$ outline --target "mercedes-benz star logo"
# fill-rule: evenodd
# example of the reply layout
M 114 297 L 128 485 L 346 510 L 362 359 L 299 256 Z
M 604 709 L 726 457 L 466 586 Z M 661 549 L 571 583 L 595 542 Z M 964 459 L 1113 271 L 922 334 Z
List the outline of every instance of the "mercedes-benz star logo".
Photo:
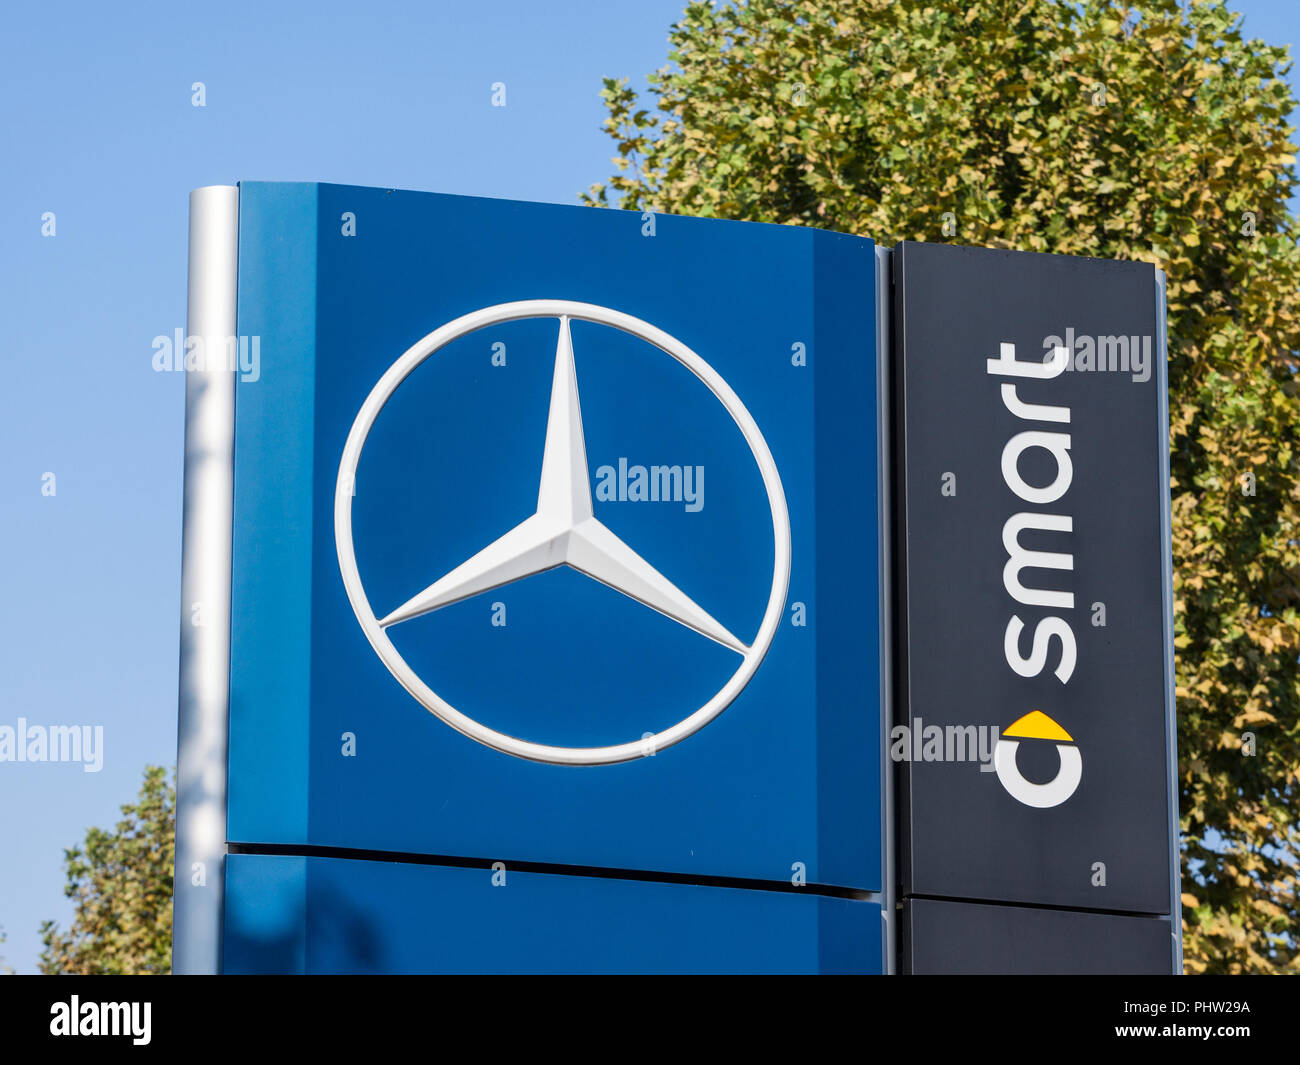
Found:
M 749 682 L 767 652 L 780 621 L 789 582 L 791 547 L 788 513 L 780 478 L 768 447 L 753 418 L 729 386 L 702 358 L 671 336 L 637 318 L 596 305 L 560 300 L 531 300 L 496 305 L 457 318 L 419 340 L 388 369 L 362 405 L 346 441 L 339 469 L 334 508 L 336 548 L 347 595 L 364 633 L 391 673 L 416 700 L 453 728 L 487 746 L 521 758 L 564 765 L 612 764 L 655 753 L 688 737 L 719 715 Z M 475 721 L 440 698 L 409 667 L 386 634 L 388 628 L 475 595 L 565 564 L 740 654 L 742 660 L 736 671 L 707 703 L 671 727 L 645 738 L 611 746 L 582 748 L 550 746 L 507 735 Z M 486 326 L 528 318 L 558 318 L 559 328 L 536 512 L 381 618 L 371 608 L 358 574 L 352 537 L 351 508 L 357 465 L 368 434 L 386 401 L 419 364 L 453 340 Z M 774 538 L 772 589 L 756 636 L 750 644 L 735 636 L 594 516 L 569 320 L 596 322 L 636 336 L 675 358 L 709 388 L 738 425 L 760 470 L 770 505 Z

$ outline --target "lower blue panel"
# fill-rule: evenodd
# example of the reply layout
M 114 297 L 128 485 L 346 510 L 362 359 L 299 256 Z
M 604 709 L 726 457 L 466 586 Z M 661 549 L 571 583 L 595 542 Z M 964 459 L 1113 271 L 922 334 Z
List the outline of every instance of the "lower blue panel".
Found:
M 882 957 L 881 910 L 876 903 L 806 894 L 511 871 L 493 873 L 488 870 L 345 859 L 242 855 L 227 858 L 223 972 L 236 973 L 880 973 Z

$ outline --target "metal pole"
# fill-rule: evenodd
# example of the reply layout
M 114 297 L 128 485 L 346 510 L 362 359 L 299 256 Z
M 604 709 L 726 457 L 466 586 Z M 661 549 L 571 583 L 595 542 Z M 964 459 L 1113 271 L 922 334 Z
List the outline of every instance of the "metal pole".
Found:
M 238 187 L 210 186 L 192 191 L 190 205 L 185 434 L 180 663 L 173 938 L 173 972 L 181 974 L 220 973 L 222 895 L 226 841 L 227 761 L 235 373 L 229 355 L 237 330 Z

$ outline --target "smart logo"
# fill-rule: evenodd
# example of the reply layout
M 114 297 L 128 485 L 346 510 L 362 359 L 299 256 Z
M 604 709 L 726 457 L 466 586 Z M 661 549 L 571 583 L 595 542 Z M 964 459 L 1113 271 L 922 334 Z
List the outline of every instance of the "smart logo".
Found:
M 995 748 L 994 760 L 998 778 L 1013 799 L 1035 808 L 1052 808 L 1066 801 L 1079 786 L 1083 759 L 1069 734 L 1047 715 L 1036 709 L 1007 728 Z M 1035 429 L 1019 432 L 1008 441 L 1001 456 L 1001 471 L 1005 483 L 1023 503 L 1038 505 L 1057 503 L 1067 492 L 1073 479 L 1070 433 Z M 1027 511 L 1013 514 L 1004 525 L 1002 540 L 1008 556 L 1003 572 L 1003 584 L 1017 604 L 1061 611 L 1074 610 L 1073 592 L 1036 588 L 1021 581 L 1024 569 L 1074 570 L 1073 553 L 1027 550 L 1019 539 L 1025 530 L 1073 533 L 1071 516 Z M 1075 671 L 1078 651 L 1071 622 L 1058 614 L 1040 619 L 1034 631 L 1030 655 L 1022 655 L 1020 637 L 1026 625 L 1013 613 L 1005 631 L 1004 654 L 1009 667 L 1021 678 L 1037 677 L 1047 666 L 1050 641 L 1055 637 L 1060 643 L 1060 657 L 1053 672 L 1064 686 Z M 1055 347 L 1045 366 L 1016 360 L 1014 344 L 1002 343 L 999 358 L 986 360 L 988 374 L 1038 381 L 1050 380 L 1063 372 L 1069 355 L 1064 347 Z M 1056 740 L 1061 769 L 1050 783 L 1036 785 L 1022 776 L 1015 762 L 1021 739 Z M 1025 401 L 1017 392 L 1017 383 L 1003 382 L 999 391 L 1007 411 L 1023 421 L 1070 425 L 1071 408 Z M 1054 459 L 1055 475 L 1051 483 L 1041 488 L 1030 484 L 1020 474 L 1019 459 L 1029 449 L 1041 449 Z
M 1016 721 L 1004 731 L 994 750 L 994 764 L 998 778 L 1009 794 L 1022 804 L 1041 809 L 1052 808 L 1065 802 L 1076 790 L 1081 780 L 1082 770 L 1081 754 L 1072 737 L 1055 721 L 1039 710 L 1035 710 Z M 1021 774 L 1015 761 L 1021 740 L 1055 741 L 1061 767 L 1054 779 L 1044 784 L 1034 784 Z

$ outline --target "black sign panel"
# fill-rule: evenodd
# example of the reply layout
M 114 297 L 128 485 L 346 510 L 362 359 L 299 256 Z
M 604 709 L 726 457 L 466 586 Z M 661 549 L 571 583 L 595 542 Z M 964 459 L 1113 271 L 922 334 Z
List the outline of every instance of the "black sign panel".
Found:
M 903 244 L 893 253 L 898 716 L 891 753 L 900 764 L 900 872 L 904 894 L 1152 914 L 1171 913 L 1172 647 L 1168 551 L 1167 422 L 1161 279 L 1152 265 L 924 244 Z
M 1169 918 L 1141 917 L 911 899 L 904 906 L 903 935 L 900 962 L 905 971 L 916 974 L 1170 974 L 1174 968 L 1175 949 Z

